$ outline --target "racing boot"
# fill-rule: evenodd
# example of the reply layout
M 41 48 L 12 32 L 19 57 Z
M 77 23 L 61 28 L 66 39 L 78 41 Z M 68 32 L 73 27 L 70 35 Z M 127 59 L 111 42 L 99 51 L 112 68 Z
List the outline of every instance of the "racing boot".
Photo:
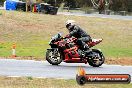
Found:
M 83 60 L 86 56 L 89 51 L 90 53 L 89 48 L 90 47 L 86 44 L 83 44 L 81 47 L 81 51 L 82 51 L 80 55 L 80 61 L 84 61 Z
M 84 46 L 84 50 L 85 54 L 87 54 L 91 52 L 90 48 L 89 48 L 88 44 L 85 44 Z
M 85 54 L 83 50 L 82 49 L 78 49 L 78 52 L 80 57 L 80 61 L 84 60 L 82 59 L 85 58 Z
M 87 57 L 85 56 L 91 52 L 91 49 L 90 51 L 89 47 L 86 43 L 83 47 L 83 51 L 84 51 L 81 55 L 81 59 L 80 59 L 82 62 L 83 58 Z
M 84 50 L 83 48 L 84 52 L 85 56 L 84 54 L 85 57 L 91 53 L 92 51 L 86 43 L 84 46 Z

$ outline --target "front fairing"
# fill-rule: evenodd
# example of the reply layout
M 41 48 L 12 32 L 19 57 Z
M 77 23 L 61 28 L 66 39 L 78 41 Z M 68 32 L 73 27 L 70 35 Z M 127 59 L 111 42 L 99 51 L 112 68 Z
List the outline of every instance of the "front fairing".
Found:
M 61 37 L 61 33 L 57 33 L 59 34 L 54 35 L 51 39 L 49 43 L 49 44 L 53 44 L 58 41 L 61 40 L 62 36 Z

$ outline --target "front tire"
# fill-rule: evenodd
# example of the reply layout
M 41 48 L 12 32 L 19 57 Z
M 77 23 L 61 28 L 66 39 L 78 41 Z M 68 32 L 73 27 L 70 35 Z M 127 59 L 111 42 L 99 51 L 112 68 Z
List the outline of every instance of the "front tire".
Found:
M 55 51 L 51 49 L 48 49 L 46 53 L 46 59 L 49 63 L 53 65 L 57 65 L 61 63 L 62 61 L 62 56 L 58 50 L 58 53 L 56 53 L 57 55 L 56 57 L 53 52 Z
M 91 56 L 88 60 L 89 65 L 94 67 L 98 67 L 102 65 L 104 63 L 105 59 L 105 58 L 102 52 L 98 50 L 94 49 L 92 51 L 93 56 L 92 54 L 92 58 Z

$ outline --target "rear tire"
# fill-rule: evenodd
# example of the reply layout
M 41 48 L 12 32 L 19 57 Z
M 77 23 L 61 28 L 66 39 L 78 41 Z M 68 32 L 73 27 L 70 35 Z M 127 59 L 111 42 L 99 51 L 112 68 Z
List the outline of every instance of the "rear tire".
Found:
M 104 63 L 105 59 L 105 58 L 102 52 L 98 50 L 94 49 L 93 48 L 92 53 L 93 53 L 95 57 L 90 57 L 88 60 L 89 65 L 94 67 L 98 67 L 102 65 Z
M 61 55 L 59 51 L 58 54 L 59 55 L 61 56 L 59 56 L 56 58 L 57 57 L 52 57 L 53 55 L 52 56 L 53 50 L 49 50 L 51 49 L 47 50 L 46 55 L 46 59 L 49 63 L 53 65 L 57 65 L 61 63 L 62 61 L 62 55 Z M 50 56 L 50 54 L 51 54 L 51 55 Z

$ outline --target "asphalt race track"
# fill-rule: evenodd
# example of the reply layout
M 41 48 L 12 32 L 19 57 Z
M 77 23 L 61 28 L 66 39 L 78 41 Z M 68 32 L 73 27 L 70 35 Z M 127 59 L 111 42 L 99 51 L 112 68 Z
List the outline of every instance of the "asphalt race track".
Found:
M 116 15 L 112 15 L 98 14 L 87 14 L 81 13 L 77 13 L 63 12 L 58 12 L 57 14 L 69 15 L 78 16 L 92 17 L 103 18 L 117 19 L 122 20 L 132 20 L 132 16 L 126 16 Z
M 27 76 L 41 78 L 54 78 L 71 79 L 75 79 L 78 69 L 79 66 L 81 66 L 85 69 L 87 74 L 112 74 L 110 73 L 115 74 L 130 74 L 132 77 L 132 66 L 128 66 L 114 65 L 107 65 L 105 64 L 100 67 L 92 67 L 87 64 L 79 63 L 66 63 L 62 62 L 60 65 L 56 66 L 51 65 L 46 61 L 41 61 L 27 60 L 23 60 L 7 59 L 0 59 L 0 76 L 11 76 L 11 77 L 13 76 L 18 77 L 23 76 Z

